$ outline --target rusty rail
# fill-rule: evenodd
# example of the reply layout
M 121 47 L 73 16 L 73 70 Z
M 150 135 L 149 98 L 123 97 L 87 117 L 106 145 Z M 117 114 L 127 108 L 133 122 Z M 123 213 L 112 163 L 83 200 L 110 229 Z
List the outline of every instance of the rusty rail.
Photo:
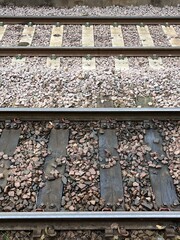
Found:
M 180 24 L 180 17 L 166 16 L 142 16 L 124 16 L 120 17 L 104 16 L 52 16 L 48 16 L 44 17 L 40 16 L 0 16 L 0 22 L 6 24 L 27 24 L 31 22 L 33 24 L 86 24 L 137 24 L 166 24 L 164 25 L 173 24 Z

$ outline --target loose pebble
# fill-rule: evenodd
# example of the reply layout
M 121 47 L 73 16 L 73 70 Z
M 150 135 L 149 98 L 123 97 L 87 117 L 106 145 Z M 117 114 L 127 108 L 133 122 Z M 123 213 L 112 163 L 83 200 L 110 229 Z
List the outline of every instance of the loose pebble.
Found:
M 144 122 L 123 121 L 116 122 L 115 130 L 118 141 L 117 151 L 119 156 L 113 156 L 111 152 L 105 149 L 105 163 L 102 164 L 102 159 L 99 158 L 99 140 L 98 135 L 102 129 L 99 122 L 70 122 L 67 126 L 70 132 L 66 155 L 55 159 L 50 171 L 46 176 L 43 172 L 43 169 L 46 157 L 52 153 L 48 149 L 49 136 L 53 126 L 48 122 L 38 123 L 40 122 L 22 122 L 19 126 L 21 130 L 20 139 L 13 156 L 0 152 L 0 165 L 1 169 L 0 178 L 3 182 L 6 177 L 3 171 L 4 164 L 9 162 L 10 166 L 8 169 L 7 184 L 2 188 L 0 188 L 0 206 L 1 211 L 32 211 L 36 209 L 36 203 L 39 190 L 45 186 L 47 181 L 53 181 L 58 178 L 61 178 L 64 185 L 61 208 L 62 206 L 62 210 L 79 211 L 101 211 L 104 209 L 109 209 L 114 210 L 123 203 L 126 211 L 146 211 L 157 210 L 155 199 L 151 185 L 149 173 L 150 168 L 155 175 L 165 165 L 168 167 L 174 183 L 178 197 L 180 197 L 179 160 L 179 152 L 180 141 L 179 136 L 180 126 L 179 121 L 161 121 L 153 120 L 152 125 L 161 135 L 153 140 L 153 144 L 161 144 L 162 140 L 164 153 L 160 156 L 149 147 L 145 142 L 145 136 L 146 132 L 145 127 L 148 128 L 148 123 Z M 115 166 L 119 160 L 122 172 L 124 193 L 124 199 L 118 199 L 117 206 L 113 206 L 102 199 L 99 185 L 100 179 L 100 168 L 108 169 Z M 57 166 L 61 166 L 65 164 L 65 171 L 63 175 L 57 170 Z M 5 124 L 1 123 L 0 128 L 3 132 Z M 180 202 L 175 202 L 173 206 L 177 206 Z M 147 153 L 149 156 L 148 161 L 146 157 Z M 108 121 L 105 126 L 108 126 Z

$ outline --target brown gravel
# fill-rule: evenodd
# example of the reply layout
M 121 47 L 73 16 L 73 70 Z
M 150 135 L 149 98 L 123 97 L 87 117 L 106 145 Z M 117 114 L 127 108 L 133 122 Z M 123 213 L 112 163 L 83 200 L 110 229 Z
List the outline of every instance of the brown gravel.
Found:
M 82 67 L 82 58 L 78 57 L 70 58 L 72 57 L 62 57 L 60 60 L 60 68 L 67 73 L 71 71 L 74 71 L 76 68 L 76 71 L 80 71 L 82 70 L 81 65 Z M 69 82 L 68 82 L 67 85 L 71 83 Z M 79 75 L 80 77 L 80 74 Z
M 161 159 L 157 160 L 156 154 L 151 152 L 151 150 L 144 142 L 145 131 L 144 122 L 133 122 L 128 121 L 117 123 L 116 134 L 118 139 L 119 145 L 117 149 L 120 159 L 120 163 L 122 171 L 125 197 L 125 210 L 137 211 L 156 210 L 155 199 L 152 190 L 149 177 L 149 166 L 154 164 L 157 169 L 162 164 L 168 165 L 170 173 L 174 181 L 178 196 L 180 197 L 180 177 L 179 151 L 180 141 L 179 136 L 180 126 L 180 122 L 174 121 L 154 121 L 153 125 L 161 134 L 164 142 L 163 147 L 166 156 Z M 47 122 L 41 123 L 32 122 L 24 123 L 20 123 L 21 131 L 19 142 L 17 147 L 12 157 L 0 151 L 0 167 L 3 168 L 3 162 L 8 160 L 10 161 L 9 174 L 7 181 L 7 185 L 1 190 L 0 201 L 0 211 L 34 211 L 36 206 L 38 190 L 44 186 L 43 170 L 45 159 L 50 153 L 48 149 L 49 132 L 53 125 Z M 100 167 L 98 151 L 98 133 L 100 129 L 99 122 L 73 122 L 66 125 L 70 130 L 69 142 L 67 146 L 67 155 L 63 156 L 63 160 L 66 164 L 66 169 L 62 180 L 64 184 L 64 188 L 62 202 L 62 210 L 77 211 L 100 211 L 105 207 L 104 200 L 100 198 L 100 187 L 99 183 L 100 179 Z M 0 136 L 4 127 L 4 123 L 0 124 Z M 150 153 L 150 158 L 147 163 L 146 153 Z M 1 171 L 0 179 L 4 179 L 4 175 Z
M 64 191 L 62 201 L 62 205 L 64 208 L 64 210 L 77 211 L 96 211 L 104 207 L 104 202 L 100 198 L 100 194 L 98 186 L 99 178 L 99 174 L 98 147 L 98 139 L 96 130 L 93 127 L 93 125 L 83 123 L 81 124 L 77 123 L 72 127 L 70 137 L 69 143 L 67 147 L 67 162 L 66 171 L 67 183 L 64 188 Z
M 165 240 L 164 233 L 160 231 L 143 230 L 142 230 L 134 230 L 130 232 L 130 237 L 125 238 L 125 240 Z
M 10 157 L 6 154 L 0 153 L 0 159 L 10 159 L 10 164 L 9 175 L 7 179 L 7 184 L 3 191 L 4 192 L 0 199 L 1 207 L 0 205 L 1 211 L 31 211 L 35 209 L 36 200 L 38 191 L 43 185 L 43 178 L 42 180 L 43 171 L 41 166 L 43 165 L 45 158 L 48 154 L 47 149 L 48 136 L 47 133 L 48 129 L 38 123 L 30 124 L 32 123 L 29 123 L 21 125 L 21 133 L 19 143 L 12 157 Z
M 80 231 L 60 231 L 59 233 L 59 237 L 58 235 L 57 240 L 68 240 L 66 239 L 71 240 L 103 240 L 104 238 L 104 233 L 100 231 L 82 231 L 78 230 Z
M 104 232 L 102 231 L 93 231 L 89 230 L 83 231 L 84 230 L 80 230 L 76 231 L 58 231 L 56 236 L 52 238 L 55 240 L 95 240 L 103 240 L 104 238 Z M 32 232 L 24 231 L 7 231 L 5 232 L 1 231 L 0 234 L 0 239 L 5 240 L 31 240 L 32 238 Z M 49 238 L 44 236 L 46 235 L 42 234 L 42 239 L 47 240 L 51 239 Z
M 146 149 L 147 148 L 144 143 L 144 136 L 145 132 L 143 128 L 143 123 L 128 122 L 126 123 L 120 123 L 118 130 L 118 138 L 119 144 L 118 151 L 120 158 L 120 162 L 122 170 L 124 185 L 125 206 L 125 210 L 137 211 L 142 210 L 140 211 L 144 211 L 155 210 L 153 205 L 154 199 L 150 182 L 148 171 L 148 166 L 145 159 Z
M 103 240 L 104 238 L 104 231 L 93 231 L 89 230 L 83 231 L 84 230 L 80 230 L 76 231 L 58 231 L 56 237 L 53 237 L 54 240 Z M 166 240 L 164 232 L 164 231 L 141 230 L 140 230 L 131 230 L 133 231 L 129 231 L 129 236 L 123 239 L 126 240 Z M 2 239 L 15 240 L 28 240 L 32 239 L 31 234 L 31 232 L 25 231 L 7 231 L 5 232 L 1 231 L 0 233 L 0 237 L 2 237 Z M 44 240 L 48 240 L 50 238 L 45 237 Z
M 179 198 L 180 198 L 180 133 L 180 120 L 179 122 L 175 122 L 169 121 L 171 122 L 156 122 L 156 126 L 161 134 L 162 135 L 164 144 L 163 149 L 166 155 L 166 158 L 163 159 L 164 164 L 167 164 L 171 175 L 174 181 L 174 185 L 176 186 L 176 190 Z

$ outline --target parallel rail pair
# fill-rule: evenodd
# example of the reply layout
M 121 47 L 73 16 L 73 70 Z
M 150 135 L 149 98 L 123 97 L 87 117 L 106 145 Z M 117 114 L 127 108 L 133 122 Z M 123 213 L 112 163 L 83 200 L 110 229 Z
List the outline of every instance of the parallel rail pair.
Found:
M 154 58 L 163 56 L 170 57 L 180 56 L 180 47 L 105 47 L 107 48 L 101 47 L 43 47 L 0 47 L 0 56 L 19 56 L 17 55 L 26 56 L 47 56 L 56 57 L 60 56 L 79 57 L 85 56 L 90 57 L 113 56 L 125 57 L 136 56 L 150 56 Z M 116 26 L 120 24 L 138 24 L 143 27 L 146 24 L 162 24 L 167 26 L 180 24 L 180 17 L 110 17 L 104 16 L 94 17 L 90 16 L 74 17 L 70 16 L 56 17 L 36 17 L 32 16 L 22 17 L 18 17 L 0 16 L 1 25 L 6 24 L 56 24 L 58 27 L 62 24 L 84 24 L 88 26 L 92 24 L 110 24 Z
M 7 213 L 0 213 L 0 230 L 6 231 L 13 230 L 19 230 L 32 231 L 33 233 L 32 237 L 35 239 L 40 237 L 44 234 L 49 237 L 55 238 L 57 231 L 64 230 L 100 230 L 105 231 L 105 239 L 118 239 L 117 237 L 124 239 L 126 237 L 130 235 L 131 230 L 151 230 L 164 231 L 165 235 L 168 239 L 172 239 L 179 234 L 180 222 L 180 211 L 175 211 L 171 212 L 167 211 L 161 212 L 128 212 L 121 211 L 117 212 L 55 212 Z M 131 121 L 159 119 L 160 120 L 180 120 L 180 108 L 166 109 L 108 109 L 36 109 L 15 109 L 0 108 L 0 121 L 19 119 L 23 121 L 39 121 L 64 119 L 75 121 L 90 121 L 106 119 L 114 119 L 122 121 L 127 120 Z
M 58 230 L 101 230 L 105 231 L 105 237 L 123 237 L 128 236 L 130 230 L 140 229 L 159 230 L 165 231 L 167 237 L 172 238 L 178 233 L 180 226 L 180 212 L 130 212 L 132 213 L 123 212 L 96 212 L 55 212 L 9 213 L 0 213 L 0 230 L 6 231 L 11 230 L 24 230 L 33 231 L 33 238 L 40 237 L 44 231 L 50 237 L 54 238 Z M 5 109 L 0 109 L 0 121 L 19 119 L 23 121 L 40 121 L 66 119 L 74 121 L 90 121 L 108 119 L 113 119 L 122 121 L 127 120 L 132 120 L 132 121 L 157 119 L 162 120 L 180 120 L 180 108 L 172 109 L 103 109 Z M 146 56 L 180 56 L 180 47 L 166 48 L 159 48 L 155 47 L 149 48 L 130 48 L 126 47 L 120 48 L 58 48 L 46 47 L 42 48 L 30 47 L 16 47 L 12 48 L 6 47 L 0 47 L 0 56 L 16 56 L 20 54 L 24 56 L 84 56 L 89 54 L 92 56 Z M 1 16 L 0 21 L 3 24 L 27 24 L 31 22 L 33 24 L 98 24 L 113 24 L 117 26 L 119 24 L 173 24 L 180 24 L 180 17 L 161 17 L 157 18 L 149 17 L 71 17 L 9 17 Z

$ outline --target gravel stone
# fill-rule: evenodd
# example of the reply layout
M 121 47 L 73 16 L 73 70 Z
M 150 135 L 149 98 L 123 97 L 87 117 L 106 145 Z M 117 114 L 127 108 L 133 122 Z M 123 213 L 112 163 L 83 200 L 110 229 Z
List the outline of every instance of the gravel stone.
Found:
M 104 239 L 104 235 L 103 231 L 86 231 L 88 230 L 84 231 L 79 230 L 77 231 L 59 231 L 58 236 L 57 235 L 56 240 L 67 240 L 65 239 L 72 240 L 76 239 L 79 240 L 102 240 Z
M 180 165 L 179 161 L 180 155 L 180 138 L 179 134 L 180 130 L 180 122 L 172 122 L 174 121 L 166 122 L 157 121 L 156 120 L 155 125 L 159 132 L 161 132 L 161 135 L 165 144 L 163 146 L 163 150 L 165 151 L 165 155 L 166 155 L 161 162 L 162 163 L 166 165 L 167 164 L 171 175 L 173 179 L 178 197 L 180 197 Z
M 7 183 L 4 189 L 3 196 L 0 201 L 0 204 L 4 212 L 5 211 L 32 211 L 35 207 L 37 195 L 38 191 L 42 185 L 43 181 L 43 172 L 40 168 L 42 167 L 34 168 L 36 162 L 40 161 L 44 161 L 45 158 L 42 155 L 47 156 L 47 141 L 48 143 L 47 136 L 48 138 L 46 126 L 39 123 L 20 123 L 21 132 L 20 139 L 17 147 L 12 157 L 10 157 L 6 154 L 7 155 L 3 154 L 3 158 L 9 159 L 11 166 L 10 164 L 9 174 L 7 178 Z M 36 135 L 38 132 L 38 136 Z M 36 191 L 33 190 L 36 189 Z
M 29 16 L 33 15 L 38 16 L 56 16 L 61 15 L 84 16 L 88 15 L 99 16 L 130 16 L 128 15 L 137 16 L 179 16 L 179 5 L 174 7 L 172 6 L 156 7 L 151 5 L 135 6 L 128 6 L 124 7 L 118 6 L 112 5 L 114 6 L 103 7 L 105 8 L 96 7 L 92 7 L 92 8 L 85 6 L 76 6 L 72 8 L 60 8 L 46 7 L 46 6 L 34 8 L 29 6 L 27 7 L 3 6 L 0 7 L 0 15 L 10 15 L 14 16 L 19 15 L 19 16 L 24 15 Z
M 34 35 L 31 46 L 49 46 L 50 42 L 51 33 L 52 27 L 52 25 L 36 25 L 36 27 Z
M 63 47 L 81 47 L 82 45 L 82 29 L 81 25 L 66 25 L 64 26 L 63 35 Z
M 124 45 L 128 47 L 141 47 L 142 45 L 142 44 L 139 37 L 136 26 L 132 25 L 126 26 L 128 25 L 122 25 L 122 32 L 124 41 Z
M 99 179 L 98 160 L 98 142 L 97 136 L 93 128 L 93 124 L 87 126 L 86 123 L 75 123 L 71 129 L 69 143 L 67 147 L 66 168 L 67 183 L 64 187 L 64 191 L 63 194 L 65 202 L 64 206 L 64 210 L 68 209 L 78 211 L 87 211 L 91 210 L 96 211 L 102 208 L 100 201 L 100 194 L 98 186 Z
M 146 153 L 144 141 L 144 135 L 145 133 L 143 127 L 143 123 L 139 122 L 138 123 L 134 122 L 119 122 L 117 129 L 116 127 L 119 145 L 117 150 L 119 154 L 124 186 L 125 206 L 125 210 L 130 211 L 142 211 L 153 210 L 154 197 L 150 182 L 148 165 L 145 159 L 146 159 L 145 155 Z M 147 203 L 147 196 L 152 203 Z
M 171 46 L 168 40 L 167 35 L 165 35 L 163 31 L 161 26 L 160 25 L 154 26 L 156 25 L 150 25 L 148 26 L 149 30 L 149 31 L 154 43 L 154 45 L 158 47 L 159 46 L 165 46 L 163 47 Z
M 96 60 L 97 64 L 97 71 L 91 71 L 87 73 L 82 72 L 81 67 L 81 58 L 63 59 L 62 67 L 58 70 L 54 70 L 47 68 L 37 68 L 38 64 L 35 66 L 26 66 L 19 68 L 10 65 L 8 69 L 4 66 L 0 68 L 1 72 L 0 93 L 0 107 L 97 107 L 99 102 L 112 100 L 114 107 L 143 107 L 136 103 L 136 99 L 139 97 L 149 97 L 154 107 L 180 107 L 179 81 L 180 73 L 177 67 L 172 67 L 171 70 L 169 64 L 166 69 L 155 71 L 146 68 L 140 69 L 138 65 L 136 65 L 128 71 L 124 72 L 114 72 L 112 63 L 114 58 L 100 58 Z M 109 63 L 110 68 L 107 67 Z M 76 70 L 76 64 L 78 65 Z M 72 65 L 74 60 L 74 65 Z
M 5 33 L 1 41 L 0 42 L 0 46 L 9 46 L 13 47 L 18 45 L 20 38 L 22 35 L 23 30 L 24 26 L 22 25 L 8 25 L 6 29 Z
M 112 44 L 110 30 L 110 26 L 108 25 L 94 25 L 94 43 L 95 47 L 112 47 Z

